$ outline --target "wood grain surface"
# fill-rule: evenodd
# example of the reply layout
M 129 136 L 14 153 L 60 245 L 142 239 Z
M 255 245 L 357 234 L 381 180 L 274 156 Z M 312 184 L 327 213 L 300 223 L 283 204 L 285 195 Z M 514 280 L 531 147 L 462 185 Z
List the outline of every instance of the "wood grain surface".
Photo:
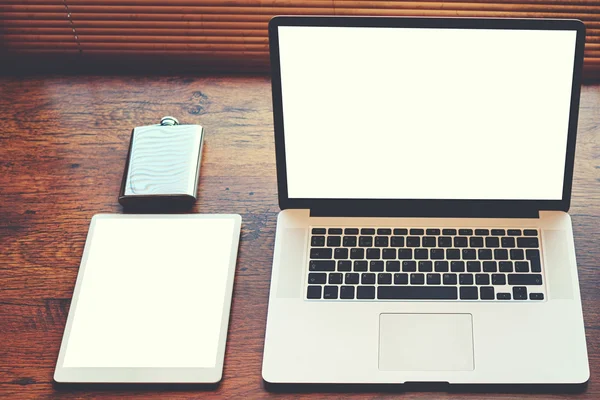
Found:
M 277 204 L 270 82 L 268 77 L 124 76 L 42 76 L 28 77 L 0 77 L 0 398 L 113 398 L 127 396 L 147 399 L 312 397 L 323 398 L 380 398 L 397 397 L 399 393 L 379 393 L 375 391 L 283 394 L 266 391 L 261 376 L 262 355 L 276 219 L 279 210 Z M 206 213 L 240 213 L 244 219 L 237 266 L 223 381 L 218 388 L 208 391 L 196 387 L 166 386 L 91 386 L 65 387 L 52 384 L 52 377 L 90 219 L 96 213 L 122 213 L 117 199 L 132 127 L 156 123 L 165 115 L 174 115 L 183 123 L 204 125 L 206 132 L 198 202 L 192 211 Z M 600 85 L 583 87 L 571 215 L 573 221 L 592 377 L 586 392 L 573 398 L 600 399 L 600 247 L 598 243 L 600 220 Z M 521 393 L 459 393 L 410 391 L 401 394 L 403 398 L 478 399 L 489 397 L 521 399 Z M 536 394 L 537 398 L 566 398 L 567 394 Z

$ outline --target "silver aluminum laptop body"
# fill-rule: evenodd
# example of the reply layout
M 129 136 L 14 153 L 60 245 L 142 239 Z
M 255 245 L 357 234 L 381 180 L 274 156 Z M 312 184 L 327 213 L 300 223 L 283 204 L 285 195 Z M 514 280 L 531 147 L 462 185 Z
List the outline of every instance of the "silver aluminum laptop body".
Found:
M 375 383 L 448 382 L 454 384 L 579 384 L 590 378 L 569 206 L 574 156 L 584 29 L 579 21 L 305 17 L 276 17 L 270 24 L 275 129 L 280 207 L 274 253 L 262 375 L 268 383 Z M 539 52 L 530 58 L 523 49 L 536 42 Z M 493 53 L 476 46 L 482 39 Z M 432 66 L 428 58 L 432 52 L 439 64 Z M 536 62 L 547 66 L 543 73 Z

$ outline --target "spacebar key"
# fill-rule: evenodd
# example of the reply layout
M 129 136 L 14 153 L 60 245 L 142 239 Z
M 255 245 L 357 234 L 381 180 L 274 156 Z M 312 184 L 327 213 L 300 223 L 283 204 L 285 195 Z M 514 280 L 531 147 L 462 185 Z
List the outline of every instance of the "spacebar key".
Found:
M 408 286 L 378 286 L 378 299 L 433 299 L 437 300 L 442 299 L 458 299 L 457 287 L 430 287 Z

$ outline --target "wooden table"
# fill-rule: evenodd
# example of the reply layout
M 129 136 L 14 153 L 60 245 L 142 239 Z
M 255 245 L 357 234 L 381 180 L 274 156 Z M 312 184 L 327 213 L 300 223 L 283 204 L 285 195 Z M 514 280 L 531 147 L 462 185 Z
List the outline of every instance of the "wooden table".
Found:
M 182 398 L 203 397 L 260 398 L 290 396 L 265 391 L 261 376 L 262 355 L 276 219 L 279 210 L 277 204 L 270 82 L 268 77 L 204 77 L 182 76 L 143 77 L 76 76 L 38 77 L 0 77 L 0 397 L 20 398 L 75 398 L 131 396 L 137 395 L 141 398 Z M 136 386 L 132 388 L 86 386 L 75 388 L 56 387 L 51 381 L 90 219 L 95 213 L 121 213 L 117 197 L 132 127 L 156 123 L 165 115 L 175 115 L 182 123 L 201 124 L 207 129 L 201 173 L 199 200 L 193 211 L 205 213 L 239 213 L 244 217 L 227 346 L 223 383 L 215 391 L 203 392 L 193 388 Z M 600 85 L 590 85 L 583 88 L 571 216 L 573 220 L 592 376 L 587 392 L 577 398 L 600 399 L 600 251 L 598 243 L 600 220 Z M 408 392 L 403 398 L 483 398 L 482 393 L 441 393 Z M 314 397 L 350 397 L 350 393 L 317 393 Z M 395 395 L 366 392 L 359 396 L 381 398 Z M 523 398 L 520 394 L 503 393 L 495 396 L 506 399 Z M 566 395 L 543 395 L 538 398 L 561 398 Z

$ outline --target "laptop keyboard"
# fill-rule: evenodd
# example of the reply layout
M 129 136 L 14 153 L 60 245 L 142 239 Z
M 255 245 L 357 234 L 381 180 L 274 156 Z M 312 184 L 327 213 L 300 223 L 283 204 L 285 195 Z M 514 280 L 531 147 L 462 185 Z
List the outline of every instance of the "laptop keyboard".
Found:
M 482 300 L 497 301 L 520 300 L 544 300 L 544 289 L 539 244 L 539 233 L 537 229 L 379 228 L 339 228 L 311 227 L 310 248 L 306 295 L 306 299 L 341 300 Z

